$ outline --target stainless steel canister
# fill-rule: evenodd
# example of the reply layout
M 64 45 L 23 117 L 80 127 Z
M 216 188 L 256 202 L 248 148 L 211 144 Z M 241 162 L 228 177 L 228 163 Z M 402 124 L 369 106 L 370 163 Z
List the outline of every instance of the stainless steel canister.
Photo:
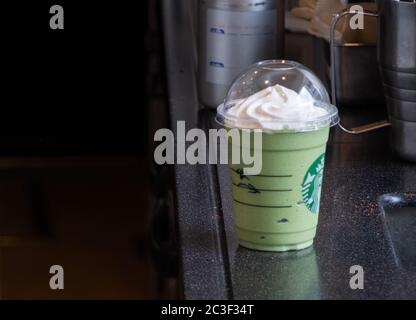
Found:
M 199 6 L 198 81 L 200 102 L 204 105 L 210 107 L 217 107 L 224 99 L 229 86 L 242 70 L 254 63 L 262 60 L 282 58 L 284 29 L 284 0 L 199 0 Z

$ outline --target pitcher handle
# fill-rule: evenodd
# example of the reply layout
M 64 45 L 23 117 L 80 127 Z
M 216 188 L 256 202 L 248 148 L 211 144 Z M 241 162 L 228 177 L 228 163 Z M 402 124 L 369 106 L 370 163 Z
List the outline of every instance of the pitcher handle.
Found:
M 346 9 L 334 15 L 331 23 L 330 36 L 331 65 L 331 92 L 332 100 L 333 104 L 336 104 L 336 90 L 337 86 L 336 79 L 335 56 L 335 37 L 336 27 L 340 19 L 347 15 L 357 14 L 361 14 L 365 16 L 379 17 L 378 13 L 376 13 L 366 10 L 362 11 Z M 368 132 L 385 127 L 392 125 L 386 120 L 368 124 L 350 129 L 345 128 L 340 121 L 339 126 L 344 132 L 351 134 L 359 134 Z

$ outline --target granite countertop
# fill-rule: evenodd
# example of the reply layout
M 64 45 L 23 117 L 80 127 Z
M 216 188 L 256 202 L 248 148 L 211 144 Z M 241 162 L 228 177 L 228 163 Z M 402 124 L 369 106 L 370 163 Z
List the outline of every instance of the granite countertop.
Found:
M 386 230 L 383 213 L 377 201 L 380 196 L 389 193 L 416 192 L 416 165 L 395 159 L 388 150 L 388 128 L 359 136 L 347 136 L 338 129 L 333 129 L 327 152 L 319 224 L 314 247 L 297 252 L 281 253 L 257 252 L 239 247 L 233 228 L 231 186 L 228 170 L 225 165 L 176 165 L 175 170 L 178 229 L 184 294 L 186 299 L 405 299 L 416 298 L 416 272 L 400 265 Z M 170 108 L 171 126 L 175 130 L 177 121 L 185 120 L 187 128 L 201 128 L 206 130 L 216 126 L 214 119 L 215 111 L 199 107 L 195 77 L 194 41 L 190 26 L 192 22 L 189 16 L 189 0 L 184 0 L 174 4 L 169 0 L 164 0 L 163 5 L 167 70 L 170 96 Z M 342 110 L 344 122 L 348 125 L 365 123 L 384 116 L 381 108 L 370 110 Z M 348 272 L 353 265 L 363 266 L 365 276 L 364 290 L 352 290 L 348 284 L 352 275 Z

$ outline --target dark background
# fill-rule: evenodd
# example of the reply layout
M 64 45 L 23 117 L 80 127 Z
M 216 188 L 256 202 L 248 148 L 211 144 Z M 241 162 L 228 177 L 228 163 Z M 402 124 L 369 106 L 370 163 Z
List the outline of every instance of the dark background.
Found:
M 178 297 L 177 256 L 173 226 L 174 209 L 170 168 L 155 166 L 152 160 L 153 132 L 167 123 L 162 27 L 158 0 L 115 1 L 75 0 L 66 1 L 0 1 L 0 55 L 1 59 L 0 114 L 0 299 L 149 299 Z M 65 290 L 49 289 L 49 267 L 55 264 L 62 265 L 65 271 Z M 64 7 L 64 30 L 51 30 L 49 9 L 54 3 Z
M 20 154 L 135 153 L 145 153 L 147 108 L 145 87 L 147 58 L 145 50 L 145 35 L 148 28 L 147 1 L 73 1 L 11 1 L 0 5 L 0 29 L 2 60 L 0 98 L 0 153 L 5 154 Z M 49 8 L 55 3 L 63 6 L 65 19 L 64 30 L 52 30 L 49 26 Z

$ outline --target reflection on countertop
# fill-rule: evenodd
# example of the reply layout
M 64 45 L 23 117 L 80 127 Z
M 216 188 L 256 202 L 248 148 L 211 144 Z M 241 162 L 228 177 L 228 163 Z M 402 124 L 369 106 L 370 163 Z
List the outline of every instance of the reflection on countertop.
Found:
M 321 297 L 320 277 L 315 249 L 312 247 L 296 252 L 288 252 L 279 254 L 267 252 L 256 252 L 256 259 L 253 259 L 253 252 L 242 247 L 238 247 L 233 258 L 233 289 L 236 300 L 240 298 L 260 299 L 274 299 L 278 300 L 287 299 L 291 300 L 320 299 Z

